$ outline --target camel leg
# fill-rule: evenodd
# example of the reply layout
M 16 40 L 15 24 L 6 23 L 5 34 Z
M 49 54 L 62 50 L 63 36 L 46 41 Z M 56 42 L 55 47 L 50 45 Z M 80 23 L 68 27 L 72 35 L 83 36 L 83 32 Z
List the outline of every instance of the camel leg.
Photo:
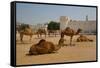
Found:
M 51 33 L 49 33 L 49 37 L 51 37 Z
M 30 35 L 30 40 L 31 42 L 32 35 Z
M 40 34 L 40 39 L 42 36 L 42 34 Z
M 23 34 L 20 34 L 20 39 L 22 43 L 23 40 Z
M 75 44 L 72 44 L 72 39 L 73 37 L 71 35 L 70 42 L 70 46 L 75 46 Z
M 70 38 L 70 47 L 72 44 L 72 35 Z
M 39 34 L 37 34 L 38 39 L 39 38 Z
M 48 33 L 49 38 L 50 37 L 50 33 Z
M 45 34 L 45 39 L 46 37 L 46 32 Z
M 56 34 L 55 32 L 55 36 L 56 38 Z

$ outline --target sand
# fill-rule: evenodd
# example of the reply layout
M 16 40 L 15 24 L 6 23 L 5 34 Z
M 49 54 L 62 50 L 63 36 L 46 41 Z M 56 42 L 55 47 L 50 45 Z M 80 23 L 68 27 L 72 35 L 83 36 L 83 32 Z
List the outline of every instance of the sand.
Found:
M 78 35 L 73 37 L 73 42 L 71 43 L 76 45 L 74 46 L 65 46 L 63 47 L 55 53 L 47 54 L 37 55 L 33 55 L 31 56 L 27 55 L 30 48 L 30 45 L 31 47 L 33 43 L 34 44 L 38 42 L 41 38 L 37 38 L 36 34 L 35 36 L 34 34 L 31 41 L 29 39 L 31 38 L 28 36 L 24 36 L 23 42 L 24 43 L 20 42 L 19 37 L 19 35 L 17 35 L 16 50 L 16 64 L 18 65 L 22 65 L 37 64 L 41 64 L 50 63 L 54 63 L 69 62 L 74 62 L 79 61 L 77 62 L 82 61 L 95 61 L 96 59 L 96 35 L 86 35 L 87 37 L 94 40 L 93 42 L 76 42 L 76 38 L 80 36 Z M 57 37 L 46 37 L 46 39 L 43 35 L 42 39 L 43 38 L 54 43 L 55 44 L 57 44 L 59 39 L 60 39 L 60 38 L 59 34 Z M 66 42 L 65 40 L 65 44 L 69 44 L 69 40 L 70 38 L 69 36 L 65 36 Z

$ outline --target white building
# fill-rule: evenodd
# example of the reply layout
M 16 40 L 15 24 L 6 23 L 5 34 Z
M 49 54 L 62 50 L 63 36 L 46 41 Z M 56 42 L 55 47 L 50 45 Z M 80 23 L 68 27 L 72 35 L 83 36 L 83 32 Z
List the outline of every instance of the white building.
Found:
M 78 28 L 82 29 L 82 33 L 96 33 L 96 21 L 94 20 L 88 20 L 88 16 L 86 16 L 86 20 L 84 21 L 76 21 L 78 20 L 72 21 L 74 20 L 71 21 L 68 17 L 64 16 L 61 16 L 60 19 L 60 30 L 63 30 L 67 27 L 69 27 L 75 30 L 80 29 Z
M 69 18 L 65 16 L 61 16 L 60 19 L 60 29 L 61 31 L 65 29 L 68 25 L 68 24 L 70 21 L 70 19 Z
M 68 27 L 69 27 L 75 30 L 80 29 L 78 28 L 82 29 L 83 34 L 84 33 L 95 33 L 96 31 L 96 21 L 72 21 L 68 23 Z

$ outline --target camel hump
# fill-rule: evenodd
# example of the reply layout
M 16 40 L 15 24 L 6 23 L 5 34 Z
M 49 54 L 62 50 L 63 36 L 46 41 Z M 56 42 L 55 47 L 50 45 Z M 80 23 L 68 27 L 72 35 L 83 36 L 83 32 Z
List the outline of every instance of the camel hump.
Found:
M 66 27 L 65 31 L 69 31 L 68 32 L 71 30 L 70 27 Z
M 38 42 L 41 43 L 47 41 L 44 39 L 42 39 Z
M 75 33 L 75 31 L 69 27 L 68 27 L 64 30 L 68 32 L 66 33 Z
M 43 39 L 42 39 L 36 44 L 39 46 L 44 46 L 44 43 L 47 41 Z
M 66 27 L 66 29 L 65 30 L 71 29 L 69 28 L 71 27 Z
M 55 50 L 55 46 L 52 42 L 48 42 L 48 40 L 45 44 L 46 46 L 50 53 L 51 52 Z

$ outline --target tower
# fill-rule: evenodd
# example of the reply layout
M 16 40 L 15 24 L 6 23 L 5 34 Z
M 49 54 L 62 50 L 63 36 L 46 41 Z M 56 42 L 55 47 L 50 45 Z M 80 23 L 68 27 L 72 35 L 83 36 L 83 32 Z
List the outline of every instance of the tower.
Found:
M 70 21 L 70 19 L 69 18 L 65 16 L 61 16 L 60 19 L 60 29 L 61 31 L 65 29 L 68 25 L 68 24 Z

